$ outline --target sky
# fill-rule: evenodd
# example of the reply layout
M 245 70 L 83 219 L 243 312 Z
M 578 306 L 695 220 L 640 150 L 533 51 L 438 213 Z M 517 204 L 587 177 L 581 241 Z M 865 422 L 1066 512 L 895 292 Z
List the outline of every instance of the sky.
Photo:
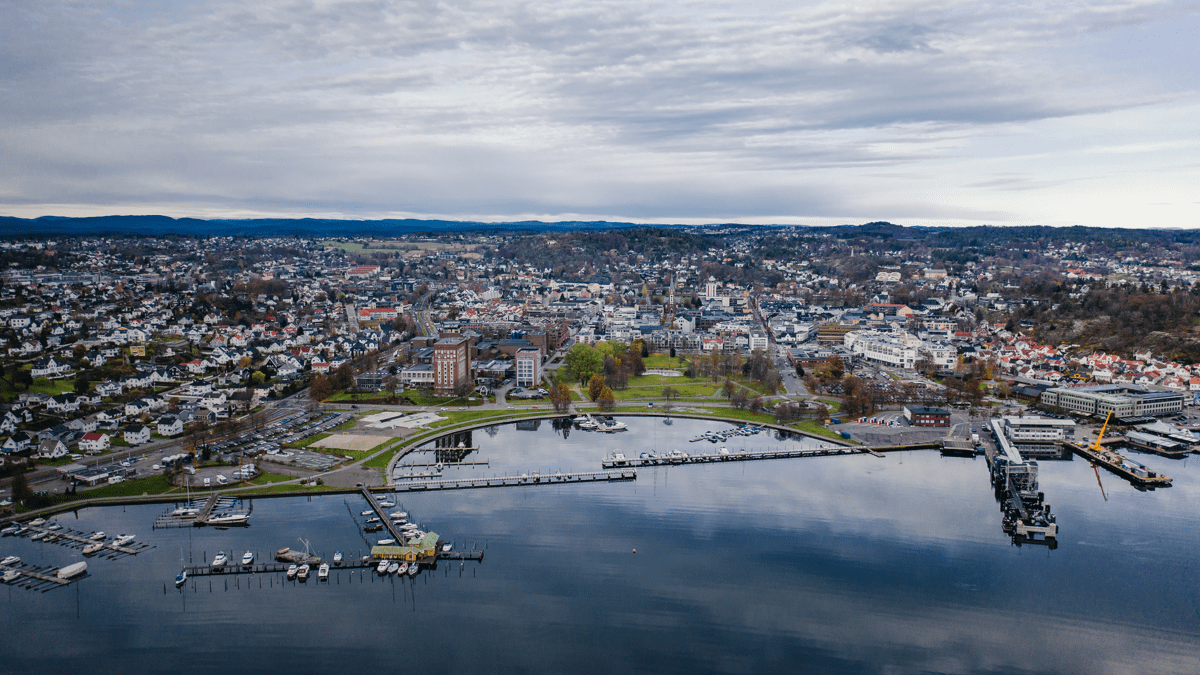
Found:
M 779 2 L 307 0 L 268 2 L 209 0 L 0 0 L 0 216 L 147 214 L 199 217 L 445 218 L 463 220 L 608 220 L 657 223 L 843 224 L 885 220 L 904 225 L 1025 225 L 1194 228 L 1200 226 L 1200 8 L 1196 0 Z

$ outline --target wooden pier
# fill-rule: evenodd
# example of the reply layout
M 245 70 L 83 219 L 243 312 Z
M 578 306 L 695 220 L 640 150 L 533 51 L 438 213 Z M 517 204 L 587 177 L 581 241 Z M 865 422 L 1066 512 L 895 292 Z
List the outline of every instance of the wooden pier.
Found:
M 196 565 L 184 567 L 189 577 L 216 576 L 224 576 L 240 574 L 285 574 L 292 563 L 268 562 L 245 565 L 232 562 L 219 567 L 213 567 L 209 565 Z M 440 560 L 464 560 L 483 561 L 484 551 L 483 550 L 462 551 L 440 552 L 432 559 L 417 561 L 424 566 L 430 566 Z M 331 573 L 339 570 L 372 569 L 378 565 L 380 559 L 368 556 L 362 559 L 337 562 L 329 562 Z M 311 577 L 315 580 L 319 563 L 315 564 L 310 563 Z
M 394 524 L 388 514 L 376 499 L 374 495 L 368 487 L 364 486 L 361 491 L 372 509 L 380 519 L 382 524 L 389 532 L 397 543 L 407 541 L 399 527 Z
M 49 567 L 35 566 L 21 562 L 13 565 L 0 565 L 0 573 L 7 572 L 13 570 L 20 572 L 21 576 L 6 584 L 37 590 L 44 592 L 51 589 L 67 585 L 74 579 L 62 579 L 56 576 L 57 567 Z
M 485 466 L 490 465 L 490 460 L 483 460 L 481 461 L 467 461 L 445 462 L 420 462 L 397 464 L 396 467 L 420 467 L 443 466 L 447 467 L 452 466 L 472 466 L 481 465 Z
M 42 533 L 44 537 L 51 536 L 83 546 L 100 543 L 106 548 L 116 552 L 131 555 L 139 554 L 139 549 L 126 546 L 118 546 L 114 541 L 94 540 L 83 534 L 70 530 L 62 529 L 53 531 L 46 528 L 30 526 L 29 531 L 35 533 Z M 143 545 L 140 550 L 150 547 Z
M 536 472 L 517 476 L 487 477 L 402 483 L 395 483 L 389 488 L 397 492 L 402 492 L 521 486 L 592 482 L 624 481 L 636 480 L 637 470 L 625 469 L 617 471 L 541 474 Z
M 193 521 L 195 525 L 202 525 L 206 523 L 219 500 L 220 496 L 220 492 L 215 492 L 210 495 L 202 508 Z
M 875 454 L 869 447 L 837 447 L 816 449 L 785 449 L 704 454 L 671 454 L 632 458 L 616 458 L 610 457 L 603 460 L 602 464 L 605 469 L 624 467 L 661 466 L 778 459 L 832 456 L 836 455 Z

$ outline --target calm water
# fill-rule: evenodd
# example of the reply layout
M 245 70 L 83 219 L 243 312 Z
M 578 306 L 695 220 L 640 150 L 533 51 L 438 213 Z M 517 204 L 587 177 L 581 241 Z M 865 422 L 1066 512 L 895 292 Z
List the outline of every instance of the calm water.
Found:
M 402 496 L 403 505 L 421 524 L 464 547 L 487 547 L 483 563 L 444 563 L 410 581 L 381 580 L 360 572 L 336 571 L 329 582 L 286 583 L 276 574 L 197 580 L 179 591 L 170 584 L 183 559 L 255 549 L 261 558 L 304 537 L 327 558 L 337 549 L 356 556 L 368 547 L 351 518 L 366 506 L 358 495 L 255 500 L 251 527 L 223 531 L 207 528 L 150 531 L 163 506 L 97 508 L 58 517 L 76 529 L 134 533 L 157 548 L 135 558 L 90 561 L 91 578 L 45 594 L 0 586 L 0 672 L 243 672 L 392 672 L 415 669 L 443 672 L 644 672 L 1015 673 L 1200 673 L 1200 591 L 1198 587 L 1200 472 L 1195 462 L 1141 457 L 1176 478 L 1174 488 L 1140 493 L 1110 474 L 1101 474 L 1109 499 L 1104 501 L 1088 463 L 1042 461 L 1041 485 L 1062 526 L 1058 549 L 1012 545 L 1002 531 L 984 460 L 943 458 L 933 451 L 880 457 L 855 456 L 641 469 L 637 482 L 491 489 Z M 572 431 L 566 439 L 548 421 L 529 431 L 507 425 L 470 435 L 488 466 L 446 468 L 445 477 L 523 472 L 596 470 L 607 452 L 715 448 L 686 440 L 719 423 L 626 419 L 632 430 L 615 436 Z M 0 539 L 0 553 L 61 566 L 79 558 L 74 549 L 10 538 Z M 777 447 L 791 442 L 762 435 L 729 441 L 728 447 Z M 413 453 L 408 462 L 431 461 L 434 453 Z

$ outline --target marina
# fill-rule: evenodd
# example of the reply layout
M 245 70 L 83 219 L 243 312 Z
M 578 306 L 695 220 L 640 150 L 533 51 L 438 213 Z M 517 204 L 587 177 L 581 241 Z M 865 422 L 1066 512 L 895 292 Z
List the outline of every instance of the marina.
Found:
M 130 534 L 110 540 L 101 532 L 89 533 L 75 530 L 56 524 L 44 524 L 39 526 L 24 525 L 15 532 L 11 532 L 4 536 L 26 536 L 32 540 L 44 543 L 55 543 L 66 547 L 80 550 L 86 555 L 106 555 L 110 557 L 117 557 L 123 555 L 136 555 L 154 547 L 143 542 L 137 542 Z
M 1064 444 L 1075 454 L 1085 458 L 1115 474 L 1124 478 L 1137 487 L 1144 489 L 1151 489 L 1159 487 L 1171 487 L 1171 477 L 1151 469 L 1137 461 L 1126 457 L 1105 446 L 1102 441 L 1112 415 L 1111 411 L 1095 442 L 1088 446 L 1071 443 Z
M 625 457 L 623 453 L 613 453 L 602 461 L 603 468 L 658 466 L 748 461 L 864 454 L 882 456 L 866 447 L 824 447 L 816 449 L 786 449 L 780 448 L 768 450 L 732 451 L 722 448 L 718 453 L 690 454 L 677 450 L 666 453 L 645 452 L 636 457 Z
M 86 571 L 86 564 L 81 568 L 75 567 L 79 563 L 62 568 L 39 565 L 32 565 L 19 560 L 5 564 L 0 563 L 0 571 L 4 574 L 0 578 L 0 582 L 5 585 L 43 592 L 67 585 L 76 580 L 84 578 Z

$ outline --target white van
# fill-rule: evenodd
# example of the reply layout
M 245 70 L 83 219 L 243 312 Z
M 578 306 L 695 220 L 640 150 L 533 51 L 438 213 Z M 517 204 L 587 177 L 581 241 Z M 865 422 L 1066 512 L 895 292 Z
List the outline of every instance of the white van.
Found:
M 183 468 L 184 472 L 190 475 L 195 475 L 196 471 L 194 467 L 192 466 L 184 466 Z
M 206 477 L 203 480 L 203 485 L 208 488 L 211 484 L 210 478 Z
M 226 476 L 222 475 L 217 475 L 217 482 L 220 484 L 227 484 L 228 480 Z

